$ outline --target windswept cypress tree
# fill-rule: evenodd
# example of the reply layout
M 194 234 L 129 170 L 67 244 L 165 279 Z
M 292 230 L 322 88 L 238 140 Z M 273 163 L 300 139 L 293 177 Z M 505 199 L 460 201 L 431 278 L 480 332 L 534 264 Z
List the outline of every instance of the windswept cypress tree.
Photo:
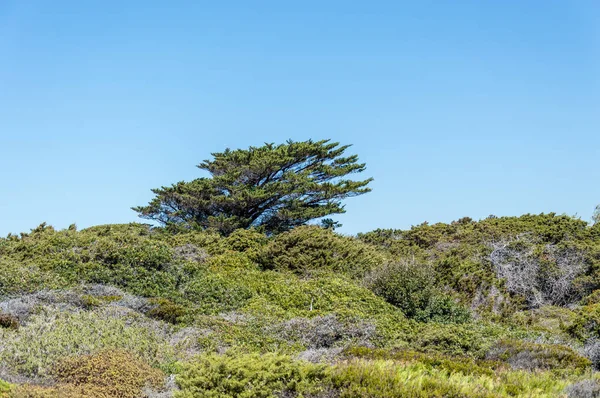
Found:
M 246 149 L 229 150 L 212 154 L 213 159 L 204 161 L 197 167 L 210 173 L 211 178 L 199 178 L 189 182 L 179 182 L 170 186 L 151 190 L 157 195 L 147 206 L 134 207 L 141 217 L 158 221 L 166 225 L 205 229 L 213 228 L 226 235 L 239 228 L 259 227 L 268 233 L 278 233 L 327 215 L 344 213 L 343 199 L 360 195 L 371 191 L 367 186 L 372 179 L 357 181 L 346 179 L 348 175 L 365 171 L 365 164 L 358 163 L 358 155 L 343 156 L 349 145 L 341 145 L 328 140 L 296 142 L 290 140 L 283 144 L 276 145 L 272 143 Z

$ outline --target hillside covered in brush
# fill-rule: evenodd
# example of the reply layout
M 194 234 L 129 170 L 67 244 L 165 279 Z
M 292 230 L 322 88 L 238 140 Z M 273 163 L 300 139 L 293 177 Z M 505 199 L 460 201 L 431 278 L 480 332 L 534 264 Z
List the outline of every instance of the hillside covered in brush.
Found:
M 491 217 L 478 221 L 465 218 L 449 224 L 422 224 L 407 230 L 378 230 L 349 237 L 320 226 L 296 226 L 275 234 L 246 225 L 228 230 L 157 227 L 144 224 L 104 225 L 78 230 L 74 225 L 61 231 L 44 224 L 28 232 L 0 239 L 0 396 L 13 397 L 519 397 L 595 397 L 600 393 L 600 291 L 600 227 L 566 215 L 542 214 L 517 217 Z

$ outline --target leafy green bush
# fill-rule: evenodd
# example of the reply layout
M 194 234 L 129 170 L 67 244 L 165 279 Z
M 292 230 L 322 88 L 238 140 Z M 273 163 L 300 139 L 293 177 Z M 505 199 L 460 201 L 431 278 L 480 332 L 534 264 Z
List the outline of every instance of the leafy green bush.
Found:
M 210 314 L 217 314 L 221 312 L 234 310 L 244 305 L 252 296 L 252 291 L 240 281 L 228 278 L 224 275 L 216 273 L 206 272 L 200 272 L 184 287 L 184 297 L 196 305 L 203 313 Z
M 506 332 L 503 328 L 471 323 L 465 324 L 458 324 L 422 323 L 417 325 L 410 333 L 405 335 L 405 339 L 409 342 L 409 348 L 423 352 L 432 353 L 441 353 L 456 356 L 468 356 L 481 359 L 489 349 L 498 339 L 506 336 Z
M 41 270 L 39 266 L 20 262 L 9 258 L 4 258 L 0 257 L 0 268 L 3 272 L 0 272 L 0 296 L 32 293 L 45 288 L 50 289 L 62 288 L 70 285 L 65 279 L 55 273 Z
M 466 322 L 471 318 L 467 309 L 456 304 L 454 300 L 441 294 L 435 287 L 435 279 L 433 269 L 427 265 L 413 264 L 406 262 L 396 262 L 398 263 L 387 264 L 377 269 L 366 277 L 366 285 L 376 294 L 401 309 L 407 317 L 424 322 L 430 321 L 443 322 Z
M 150 301 L 153 306 L 146 314 L 148 316 L 152 318 L 164 321 L 172 324 L 176 324 L 187 312 L 186 308 L 182 305 L 174 303 L 170 300 L 162 298 L 158 298 Z
M 175 393 L 175 397 L 180 398 L 204 397 L 227 398 L 275 398 L 283 396 L 290 396 L 307 397 L 317 393 L 321 390 L 320 384 L 324 378 L 324 370 L 323 366 L 293 360 L 287 356 L 270 353 L 266 354 L 224 355 L 211 354 L 199 357 L 193 362 L 185 365 L 182 372 L 176 379 L 181 391 Z
M 330 230 L 315 226 L 302 226 L 276 236 L 258 255 L 258 261 L 265 269 L 290 270 L 299 274 L 308 274 L 315 271 L 323 270 L 346 273 L 351 276 L 361 276 L 376 266 L 382 264 L 385 260 L 385 256 L 374 248 L 355 239 L 338 235 Z
M 254 255 L 264 246 L 268 243 L 268 239 L 265 234 L 253 229 L 238 229 L 225 238 L 219 241 L 217 246 L 218 250 L 223 251 L 247 252 Z
M 570 335 L 582 341 L 592 338 L 600 338 L 600 304 L 593 304 L 581 308 L 577 311 L 575 317 L 573 318 L 572 323 L 566 326 L 565 328 Z

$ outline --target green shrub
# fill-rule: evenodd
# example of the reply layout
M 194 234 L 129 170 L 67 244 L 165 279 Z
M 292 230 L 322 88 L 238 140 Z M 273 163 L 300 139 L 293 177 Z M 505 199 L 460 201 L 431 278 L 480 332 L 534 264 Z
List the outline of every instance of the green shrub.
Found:
M 341 272 L 351 276 L 361 276 L 376 266 L 382 264 L 385 260 L 385 256 L 374 248 L 355 239 L 338 235 L 330 230 L 315 226 L 303 226 L 281 234 L 275 237 L 258 255 L 258 260 L 265 269 L 290 270 L 299 274 L 305 274 L 321 270 Z
M 443 322 L 466 322 L 471 318 L 467 309 L 456 304 L 454 300 L 441 294 L 435 287 L 434 269 L 426 265 L 397 262 L 398 263 L 387 264 L 373 271 L 365 280 L 367 286 L 376 294 L 402 310 L 407 317 L 424 322 L 430 321 Z
M 205 272 L 200 272 L 184 287 L 184 297 L 196 305 L 203 313 L 210 314 L 217 314 L 221 312 L 234 310 L 244 305 L 252 296 L 252 291 L 240 281 L 230 279 L 223 275 L 217 273 Z
M 199 357 L 195 361 L 184 366 L 182 373 L 177 378 L 177 382 L 182 391 L 175 392 L 175 397 L 180 398 L 205 397 L 226 398 L 272 398 L 287 396 L 307 397 L 319 392 L 321 383 L 324 378 L 323 366 L 293 360 L 289 357 L 272 353 L 262 355 L 256 354 L 236 355 L 222 355 L 212 354 Z
M 580 308 L 576 313 L 571 324 L 565 327 L 566 331 L 572 336 L 582 341 L 592 338 L 600 338 L 600 304 L 593 304 Z
M 65 279 L 54 273 L 41 270 L 37 265 L 29 264 L 25 264 L 8 258 L 6 259 L 0 257 L 0 296 L 7 295 L 15 295 L 32 293 L 42 289 L 54 289 L 66 287 L 70 284 Z
M 482 375 L 493 376 L 496 371 L 505 365 L 501 362 L 489 360 L 479 360 L 466 356 L 453 356 L 436 352 L 424 353 L 405 349 L 399 350 L 381 349 L 377 349 L 365 347 L 351 347 L 343 351 L 344 355 L 351 358 L 356 358 L 376 360 L 391 360 L 403 363 L 418 363 L 432 368 L 446 371 L 449 373 L 461 373 L 465 375 Z
M 164 321 L 172 324 L 176 324 L 187 312 L 186 308 L 179 304 L 174 303 L 167 299 L 161 298 L 150 300 L 154 307 L 148 311 L 146 315 L 152 318 Z
M 11 390 L 11 384 L 8 383 L 0 379 L 0 398 L 4 398 L 9 396 L 8 395 Z
M 493 375 L 481 374 L 464 374 L 459 371 L 449 371 L 445 369 L 437 369 L 421 363 L 403 363 L 390 360 L 352 360 L 335 365 L 326 370 L 334 390 L 340 398 L 368 397 L 372 398 L 439 397 L 481 398 L 522 397 L 556 397 L 561 395 L 567 383 L 549 373 L 509 372 L 497 372 Z
M 254 255 L 264 246 L 268 243 L 268 239 L 266 235 L 253 229 L 238 229 L 225 238 L 219 241 L 218 248 L 223 251 L 247 252 Z
M 404 337 L 409 341 L 409 347 L 416 350 L 429 353 L 433 352 L 456 356 L 469 356 L 475 358 L 483 358 L 485 354 L 498 338 L 504 336 L 506 332 L 502 328 L 494 327 L 488 327 L 484 325 L 471 323 L 467 324 L 446 324 L 429 323 L 425 324 L 420 324 Z
M 596 290 L 595 289 L 592 293 L 585 297 L 580 301 L 580 304 L 585 306 L 597 304 L 600 304 L 600 289 Z

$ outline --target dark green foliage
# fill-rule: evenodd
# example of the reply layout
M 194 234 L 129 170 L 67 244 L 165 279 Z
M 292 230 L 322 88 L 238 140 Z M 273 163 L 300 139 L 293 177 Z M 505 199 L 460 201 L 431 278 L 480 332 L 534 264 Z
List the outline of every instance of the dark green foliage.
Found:
M 368 183 L 372 180 L 354 181 L 343 177 L 364 171 L 366 165 L 358 163 L 357 155 L 343 156 L 348 146 L 341 146 L 328 140 L 314 141 L 310 140 L 302 142 L 289 141 L 281 145 L 267 144 L 263 146 L 213 153 L 213 159 L 202 162 L 198 167 L 210 173 L 211 178 L 201 178 L 188 182 L 179 182 L 169 187 L 161 187 L 152 191 L 157 195 L 148 205 L 134 208 L 142 217 L 152 219 L 179 229 L 183 227 L 217 230 L 226 236 L 238 228 L 259 227 L 270 234 L 285 231 L 314 219 L 344 212 L 342 200 L 369 192 Z
M 185 307 L 179 304 L 174 303 L 170 300 L 163 298 L 155 299 L 150 301 L 153 306 L 147 313 L 147 316 L 156 319 L 162 320 L 172 324 L 176 324 L 187 312 Z
M 432 264 L 437 285 L 449 289 L 465 303 L 473 304 L 479 314 L 488 317 L 502 317 L 520 308 L 553 303 L 563 305 L 567 302 L 572 303 L 600 286 L 600 236 L 596 228 L 577 218 L 551 213 L 516 217 L 491 217 L 477 222 L 467 218 L 448 224 L 441 223 L 430 225 L 426 223 L 413 227 L 409 230 L 379 230 L 359 235 L 360 240 L 378 246 L 397 257 L 414 259 L 418 263 Z M 512 267 L 505 267 L 503 274 L 490 256 L 500 247 L 508 247 L 504 254 L 494 259 L 512 260 Z M 533 266 L 530 273 L 519 274 L 510 272 L 522 270 L 527 261 Z M 520 287 L 513 282 L 523 281 L 523 276 L 530 276 L 532 280 L 526 282 Z M 577 273 L 571 265 L 574 260 L 578 261 Z M 513 278 L 503 278 L 512 274 Z
M 18 329 L 19 325 L 19 319 L 11 314 L 7 314 L 0 312 L 0 328 L 11 329 L 15 330 Z
M 367 286 L 376 294 L 382 297 L 387 301 L 401 309 L 407 317 L 424 322 L 430 321 L 443 322 L 467 322 L 470 318 L 470 314 L 465 308 L 459 305 L 451 298 L 439 292 L 435 286 L 434 270 L 430 267 L 422 264 L 413 264 L 406 262 L 387 264 L 371 273 L 366 280 Z
M 233 310 L 243 306 L 252 296 L 252 291 L 241 281 L 231 279 L 226 277 L 225 275 L 207 272 L 203 272 L 196 275 L 192 281 L 185 286 L 184 291 L 184 297 L 196 305 L 203 313 L 214 314 L 221 312 Z
M 566 326 L 566 330 L 574 337 L 582 341 L 592 338 L 596 339 L 600 338 L 600 304 L 593 304 L 580 308 L 577 312 L 575 317 L 570 325 Z
M 215 231 L 149 227 L 141 224 L 100 226 L 78 231 L 74 227 L 58 231 L 44 224 L 26 234 L 0 239 L 0 310 L 21 322 L 19 329 L 0 328 L 0 371 L 13 390 L 39 397 L 98 396 L 114 386 L 72 385 L 49 372 L 62 357 L 92 354 L 107 349 L 125 349 L 170 374 L 178 374 L 183 396 L 260 396 L 320 398 L 341 397 L 459 397 L 564 396 L 567 386 L 585 387 L 583 379 L 595 380 L 586 355 L 597 369 L 600 358 L 600 313 L 596 289 L 600 289 L 600 226 L 584 226 L 580 220 L 555 214 L 475 220 L 465 218 L 450 224 L 419 225 L 408 231 L 378 231 L 355 238 L 334 233 L 331 227 L 302 226 L 274 235 L 252 228 L 237 229 L 225 237 Z M 525 295 L 509 287 L 520 278 L 501 277 L 491 255 L 499 243 L 512 251 L 505 259 L 524 259 L 536 267 L 536 288 L 549 289 L 563 271 L 583 270 L 576 278 L 563 278 L 567 299 L 530 310 Z M 72 380 L 92 374 L 78 366 Z M 170 392 L 143 392 L 149 396 L 170 396 Z M 22 384 L 24 376 L 43 385 Z M 304 363 L 298 358 L 323 363 L 317 365 Z M 577 299 L 584 307 L 569 302 Z
M 325 270 L 339 272 L 352 276 L 362 276 L 367 272 L 385 261 L 385 256 L 376 249 L 353 238 L 345 237 L 337 234 L 328 229 L 324 229 L 316 226 L 303 226 L 277 236 L 258 254 L 258 260 L 265 269 L 290 270 L 299 274 L 308 274 L 312 272 Z

